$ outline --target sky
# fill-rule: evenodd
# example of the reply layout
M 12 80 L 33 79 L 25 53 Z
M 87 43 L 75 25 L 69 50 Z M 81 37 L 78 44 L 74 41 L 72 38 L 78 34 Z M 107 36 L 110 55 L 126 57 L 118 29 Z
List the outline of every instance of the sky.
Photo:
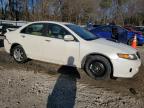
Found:
M 5 7 L 6 5 L 7 3 L 8 5 L 8 0 L 0 0 L 1 1 L 3 2 L 3 5 L 0 1 L 0 7 Z M 29 8 L 31 8 L 32 4 L 32 0 L 28 0 L 29 2 Z M 37 1 L 33 0 L 35 4 L 35 2 Z

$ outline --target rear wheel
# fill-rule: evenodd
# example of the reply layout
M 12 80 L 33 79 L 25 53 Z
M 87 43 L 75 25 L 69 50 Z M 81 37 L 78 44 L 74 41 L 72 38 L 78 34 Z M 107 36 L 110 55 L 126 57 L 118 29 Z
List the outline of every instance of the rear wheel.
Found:
M 99 55 L 97 55 L 93 56 L 88 57 L 87 61 L 86 59 L 85 67 L 85 70 L 87 74 L 91 77 L 95 79 L 109 79 L 110 77 L 111 71 L 112 73 L 112 68 L 110 63 L 108 59 L 104 57 Z
M 19 45 L 15 47 L 12 49 L 12 55 L 15 61 L 19 63 L 25 63 L 28 59 L 23 48 Z

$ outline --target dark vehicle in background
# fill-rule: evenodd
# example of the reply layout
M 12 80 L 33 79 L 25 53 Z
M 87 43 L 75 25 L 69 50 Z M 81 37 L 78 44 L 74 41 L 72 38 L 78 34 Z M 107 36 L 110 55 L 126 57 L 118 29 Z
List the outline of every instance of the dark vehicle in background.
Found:
M 13 24 L 6 23 L 2 23 L 1 22 L 0 27 L 4 26 L 8 28 L 19 28 L 20 26 L 13 25 Z
M 137 26 L 135 27 L 136 31 L 142 32 L 143 36 L 144 34 L 144 26 Z
M 13 31 L 19 28 L 21 26 L 16 26 L 12 24 L 6 23 L 1 23 L 0 26 L 0 36 L 2 36 L 8 31 L 6 30 L 10 31 Z M 3 41 L 4 40 L 0 39 L 0 47 L 3 47 L 4 46 Z
M 5 32 L 7 28 L 9 31 L 13 31 L 20 27 L 21 26 L 12 25 L 14 24 L 5 23 L 1 23 L 0 26 L 0 33 Z
M 132 42 L 135 35 L 137 36 L 137 39 L 138 45 L 143 45 L 144 43 L 144 38 L 142 34 L 138 32 L 132 31 L 130 31 L 120 26 L 116 25 L 101 25 L 103 26 L 99 26 L 94 28 L 90 30 L 89 31 L 95 35 L 99 37 L 108 39 L 109 40 L 113 40 L 124 43 L 130 45 L 131 45 Z
M 135 26 L 125 26 L 123 27 L 129 31 L 136 32 L 134 33 L 142 35 L 142 32 L 138 30 L 137 30 Z

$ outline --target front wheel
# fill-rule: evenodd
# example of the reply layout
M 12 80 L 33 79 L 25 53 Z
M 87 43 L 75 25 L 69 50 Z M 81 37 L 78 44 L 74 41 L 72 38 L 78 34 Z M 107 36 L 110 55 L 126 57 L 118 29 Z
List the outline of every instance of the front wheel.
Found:
M 25 63 L 27 60 L 28 59 L 23 48 L 19 45 L 15 47 L 12 49 L 12 55 L 15 61 L 19 63 Z
M 110 63 L 108 59 L 104 57 L 99 55 L 97 55 L 93 56 L 88 57 L 87 61 L 86 59 L 85 67 L 85 70 L 87 74 L 91 77 L 95 79 L 110 79 L 111 71 L 112 73 L 112 68 Z

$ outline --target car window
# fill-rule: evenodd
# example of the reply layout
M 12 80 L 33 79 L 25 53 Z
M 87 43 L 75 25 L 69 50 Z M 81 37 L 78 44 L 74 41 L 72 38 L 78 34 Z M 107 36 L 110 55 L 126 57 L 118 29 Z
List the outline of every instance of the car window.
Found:
M 118 26 L 117 28 L 119 33 L 122 33 L 126 31 L 126 30 Z
M 22 30 L 21 33 L 33 35 L 40 36 L 44 35 L 43 34 L 43 32 L 45 25 L 41 23 L 35 23 L 37 24 L 32 24 Z
M 55 24 L 49 24 L 48 27 L 49 31 L 49 35 L 48 33 L 49 37 L 61 39 L 64 39 L 64 36 L 67 35 L 71 35 L 71 33 L 69 32 L 63 27 L 59 25 Z
M 92 31 L 96 32 L 94 31 L 98 32 L 101 32 L 101 30 L 102 32 L 101 27 L 97 27 L 91 30 Z
M 111 31 L 111 27 L 110 27 L 104 26 L 106 27 L 102 27 L 101 29 L 106 32 L 110 32 Z

